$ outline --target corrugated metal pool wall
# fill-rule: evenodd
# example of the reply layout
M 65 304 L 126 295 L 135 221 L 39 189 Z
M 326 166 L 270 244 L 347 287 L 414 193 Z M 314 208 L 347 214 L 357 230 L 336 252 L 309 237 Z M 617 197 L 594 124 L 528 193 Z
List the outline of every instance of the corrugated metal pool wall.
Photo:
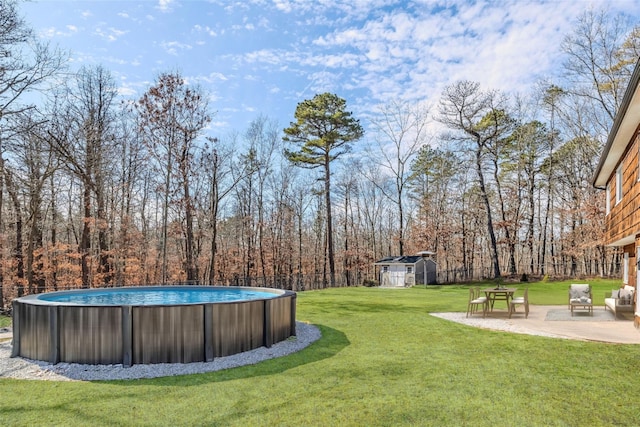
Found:
M 260 300 L 189 305 L 133 306 L 81 306 L 36 304 L 15 300 L 13 304 L 13 343 L 12 358 L 17 356 L 54 363 L 63 362 L 93 364 L 121 364 L 125 365 L 156 363 L 186 363 L 207 361 L 264 346 L 268 347 L 295 335 L 296 293 L 287 291 L 277 297 Z

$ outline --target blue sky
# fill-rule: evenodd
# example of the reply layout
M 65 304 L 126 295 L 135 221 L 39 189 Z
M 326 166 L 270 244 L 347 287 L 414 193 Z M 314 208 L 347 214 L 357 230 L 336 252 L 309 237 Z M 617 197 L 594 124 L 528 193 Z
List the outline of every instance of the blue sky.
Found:
M 277 121 L 282 129 L 292 121 L 297 103 L 318 93 L 330 91 L 346 99 L 348 107 L 366 126 L 366 117 L 380 105 L 393 99 L 436 103 L 444 87 L 460 79 L 479 81 L 483 87 L 519 92 L 528 92 L 539 78 L 555 76 L 562 59 L 559 46 L 563 38 L 572 28 L 577 17 L 590 7 L 599 8 L 607 5 L 612 12 L 627 11 L 636 23 L 640 17 L 640 10 L 635 0 L 592 1 L 570 0 L 542 1 L 515 0 L 511 1 L 279 0 L 220 0 L 68 1 L 36 1 L 21 4 L 20 8 L 26 20 L 41 37 L 70 52 L 72 71 L 82 66 L 101 64 L 112 72 L 124 97 L 139 97 L 161 72 L 179 70 L 189 82 L 197 82 L 210 93 L 212 110 L 217 111 L 209 133 L 213 136 L 222 136 L 233 131 L 243 132 L 250 121 L 262 114 Z

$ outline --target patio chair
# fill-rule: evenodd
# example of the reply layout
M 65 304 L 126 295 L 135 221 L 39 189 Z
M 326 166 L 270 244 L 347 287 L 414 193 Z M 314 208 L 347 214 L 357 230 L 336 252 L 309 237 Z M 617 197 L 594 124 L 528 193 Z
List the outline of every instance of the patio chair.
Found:
M 516 310 L 516 305 L 523 305 L 525 312 L 525 318 L 528 318 L 529 309 L 528 292 L 528 288 L 525 288 L 523 296 L 513 298 L 509 303 L 509 319 Z
M 592 292 L 589 284 L 571 284 L 569 287 L 568 304 L 571 311 L 571 316 L 575 315 L 574 314 L 574 310 L 580 309 L 584 309 L 588 311 L 591 316 L 593 316 Z
M 478 299 L 486 301 L 488 299 L 485 295 L 481 295 L 481 292 L 480 287 L 474 287 L 475 295 L 474 299 Z
M 469 317 L 469 315 L 472 315 L 477 312 L 479 307 L 482 306 L 483 318 L 486 316 L 487 304 L 487 297 L 479 297 L 479 288 L 469 288 L 469 299 L 466 317 Z

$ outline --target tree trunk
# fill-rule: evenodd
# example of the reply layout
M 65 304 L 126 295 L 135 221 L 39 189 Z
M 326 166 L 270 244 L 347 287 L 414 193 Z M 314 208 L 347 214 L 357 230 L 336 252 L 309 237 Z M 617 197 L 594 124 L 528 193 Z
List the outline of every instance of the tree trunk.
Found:
M 515 245 L 514 238 L 512 238 L 511 231 L 509 228 L 509 222 L 507 218 L 501 183 L 499 175 L 499 170 L 498 159 L 496 156 L 493 160 L 494 168 L 494 180 L 496 185 L 498 198 L 500 209 L 501 221 L 505 236 L 509 253 L 509 258 L 508 256 L 509 263 L 508 270 L 511 275 L 517 274 L 515 258 Z
M 185 211 L 186 231 L 186 240 L 185 244 L 186 254 L 186 279 L 189 284 L 197 282 L 198 277 L 197 270 L 194 259 L 194 244 L 193 221 L 193 203 L 191 199 L 188 182 L 184 182 Z
M 13 204 L 15 216 L 15 244 L 13 254 L 14 266 L 16 273 L 16 279 L 17 296 L 20 297 L 24 295 L 24 261 L 22 244 L 23 246 L 23 230 L 22 213 L 20 203 L 14 183 L 10 171 L 3 166 L 7 190 Z M 29 292 L 33 292 L 30 288 Z
M 162 226 L 161 249 L 161 283 L 166 285 L 168 278 L 167 263 L 168 255 L 167 251 L 168 237 L 168 219 L 169 199 L 171 180 L 173 156 L 171 147 L 169 147 L 167 154 L 166 172 L 164 186 L 165 184 L 162 217 Z
M 326 238 L 327 242 L 329 268 L 330 284 L 331 288 L 336 286 L 335 266 L 335 260 L 333 238 L 332 215 L 330 185 L 330 157 L 328 153 L 325 156 L 325 161 L 324 165 L 325 171 L 325 175 L 324 179 L 325 183 L 325 198 L 327 221 L 327 234 Z
M 81 258 L 81 278 L 82 288 L 85 289 L 90 287 L 90 277 L 89 265 L 90 233 L 91 209 L 91 192 L 88 184 L 84 182 L 83 199 L 83 220 L 81 237 L 78 251 Z
M 215 188 L 216 183 L 212 183 L 212 188 L 211 203 L 209 215 L 211 230 L 210 252 L 209 275 L 208 283 L 212 286 L 215 284 L 215 266 L 217 250 L 217 233 L 218 229 L 217 225 L 218 203 L 218 194 Z
M 95 191 L 96 195 L 97 212 L 96 212 L 98 227 L 99 264 L 98 273 L 102 274 L 102 281 L 103 285 L 108 286 L 112 284 L 112 270 L 109 252 L 107 218 L 107 210 L 105 206 L 104 187 L 101 183 L 102 178 L 101 176 L 96 178 L 97 183 Z
M 500 278 L 501 274 L 497 249 L 497 244 L 492 220 L 491 207 L 487 192 L 482 170 L 481 153 L 480 147 L 476 152 L 476 166 L 481 194 L 485 207 L 487 218 L 487 229 L 490 237 L 492 264 L 493 262 L 493 271 L 495 279 Z
M 398 201 L 397 206 L 398 204 L 399 227 L 399 256 L 404 256 L 404 212 L 402 200 L 402 191 L 398 191 Z
M 52 286 L 54 291 L 57 290 L 58 265 L 57 248 L 57 231 L 56 227 L 57 219 L 57 206 L 55 201 L 55 197 L 51 197 L 51 247 L 53 248 L 53 252 L 50 256 L 51 267 L 52 273 Z M 55 188 L 53 176 L 52 176 L 50 182 L 51 194 L 55 194 Z

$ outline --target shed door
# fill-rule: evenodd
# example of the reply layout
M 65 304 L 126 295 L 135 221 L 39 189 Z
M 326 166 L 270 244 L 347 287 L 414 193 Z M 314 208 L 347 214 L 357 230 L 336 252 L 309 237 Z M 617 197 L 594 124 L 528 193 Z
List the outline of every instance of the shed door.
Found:
M 404 287 L 405 270 L 404 266 L 390 266 L 389 273 L 389 281 L 390 286 Z

